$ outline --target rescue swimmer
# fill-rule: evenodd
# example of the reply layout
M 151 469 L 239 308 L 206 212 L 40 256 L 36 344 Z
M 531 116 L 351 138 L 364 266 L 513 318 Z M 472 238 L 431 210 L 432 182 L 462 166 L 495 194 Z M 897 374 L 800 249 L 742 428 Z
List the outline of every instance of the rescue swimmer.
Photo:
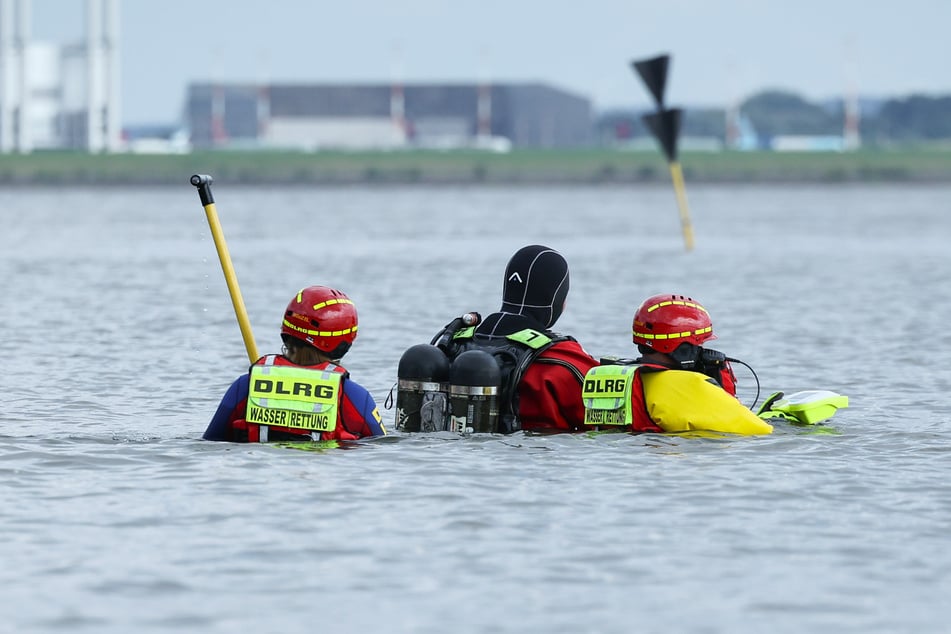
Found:
M 311 286 L 301 290 L 289 301 L 280 330 L 284 346 L 283 354 L 266 355 L 251 365 L 249 372 L 236 379 L 225 394 L 203 436 L 204 440 L 239 442 L 355 440 L 359 438 L 386 435 L 377 406 L 367 389 L 350 379 L 349 373 L 340 364 L 340 360 L 349 350 L 357 336 L 358 318 L 355 306 L 346 293 L 324 286 Z
M 772 426 L 736 399 L 736 376 L 726 356 L 715 350 L 703 348 L 703 343 L 716 339 L 709 313 L 700 302 L 682 295 L 666 294 L 652 296 L 643 302 L 634 314 L 632 329 L 633 341 L 641 356 L 635 360 L 603 359 L 602 364 L 587 372 L 583 388 L 586 426 L 593 429 L 661 433 L 701 431 L 749 435 L 772 434 Z

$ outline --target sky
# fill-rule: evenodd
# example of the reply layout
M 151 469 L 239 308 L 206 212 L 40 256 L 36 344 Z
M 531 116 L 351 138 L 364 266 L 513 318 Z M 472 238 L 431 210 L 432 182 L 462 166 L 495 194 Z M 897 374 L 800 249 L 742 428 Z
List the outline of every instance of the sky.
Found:
M 123 124 L 173 123 L 181 118 L 187 83 L 214 81 L 261 82 L 418 82 L 539 81 L 588 98 L 596 110 L 648 108 L 652 100 L 629 63 L 664 53 L 672 55 L 665 102 L 672 107 L 725 106 L 767 89 L 789 90 L 813 101 L 854 93 L 870 97 L 903 97 L 915 93 L 951 95 L 951 0 L 578 0 L 333 0 L 120 0 L 121 106 Z M 32 0 L 33 40 L 65 43 L 83 40 L 85 0 Z

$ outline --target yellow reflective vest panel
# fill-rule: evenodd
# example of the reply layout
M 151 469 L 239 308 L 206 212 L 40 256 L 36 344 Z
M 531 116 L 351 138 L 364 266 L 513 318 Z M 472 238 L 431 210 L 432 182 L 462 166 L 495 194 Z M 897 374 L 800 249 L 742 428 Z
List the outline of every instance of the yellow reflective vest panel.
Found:
M 707 431 L 746 435 L 763 435 L 772 433 L 772 426 L 758 416 L 705 375 L 697 372 L 681 370 L 666 370 L 658 372 L 645 372 L 641 374 L 646 408 L 651 419 L 666 432 Z
M 343 374 L 339 372 L 286 365 L 253 365 L 251 369 L 246 420 L 253 423 L 324 432 L 332 431 L 336 428 Z
M 632 407 L 638 404 L 632 402 L 632 390 L 635 374 L 640 366 L 630 365 L 603 365 L 592 367 L 586 374 L 582 391 L 582 398 L 585 408 L 584 424 L 597 427 L 604 426 L 618 426 L 631 427 L 633 423 Z

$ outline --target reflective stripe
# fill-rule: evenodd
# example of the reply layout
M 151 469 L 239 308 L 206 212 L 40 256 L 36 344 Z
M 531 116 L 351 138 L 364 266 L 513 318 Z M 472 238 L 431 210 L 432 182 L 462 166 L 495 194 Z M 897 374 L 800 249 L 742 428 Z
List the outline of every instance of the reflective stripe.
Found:
M 445 384 L 440 383 L 406 379 L 398 379 L 398 388 L 401 389 L 422 392 L 432 392 L 445 391 Z
M 634 365 L 603 365 L 591 368 L 586 374 L 582 392 L 582 397 L 585 408 L 585 424 L 596 426 L 606 425 L 619 426 L 630 426 L 633 422 L 631 397 L 635 375 L 640 366 Z
M 315 337 L 326 337 L 341 336 L 356 332 L 358 330 L 358 326 L 338 331 L 327 331 L 311 330 L 294 325 L 285 319 L 282 324 L 289 329 Z
M 658 334 L 639 332 L 636 330 L 632 330 L 632 334 L 636 335 L 637 337 L 649 340 L 669 340 L 701 335 L 712 332 L 712 326 L 709 327 L 698 329 L 694 331 L 689 331 L 677 333 Z
M 453 334 L 452 339 L 467 339 L 471 338 L 474 334 L 476 326 L 471 326 L 466 328 L 459 330 Z
M 254 365 L 251 370 L 246 420 L 262 425 L 270 425 L 315 431 L 332 431 L 336 429 L 343 374 L 330 370 L 279 365 Z
M 321 308 L 332 305 L 341 304 L 354 304 L 349 298 L 332 298 L 314 305 L 312 306 L 313 310 L 318 310 Z M 301 304 L 303 300 L 303 291 L 306 289 L 302 289 L 297 295 L 296 301 Z
M 450 395 L 473 396 L 491 396 L 497 394 L 499 388 L 495 386 L 463 386 L 451 385 L 449 389 Z
M 328 306 L 339 304 L 347 304 L 351 305 L 354 303 L 349 299 L 340 299 L 332 298 L 320 303 L 316 304 L 312 307 L 315 311 Z
M 354 333 L 358 330 L 358 326 L 342 330 L 334 331 L 330 331 L 310 330 L 293 324 L 285 319 L 282 324 L 291 330 L 305 334 L 314 337 L 330 337 L 341 336 Z M 354 304 L 349 298 L 332 298 L 327 300 L 313 305 L 312 308 L 315 311 L 330 306 L 342 304 Z M 301 303 L 303 299 L 303 290 L 297 294 L 297 302 Z
M 525 329 L 506 336 L 507 339 L 523 344 L 533 349 L 538 349 L 551 343 L 552 339 L 546 335 L 538 331 L 531 329 Z
M 695 308 L 705 313 L 707 313 L 706 309 L 702 306 L 696 303 L 682 300 L 665 300 L 647 308 L 647 312 L 649 313 L 662 307 L 672 305 L 686 306 L 688 307 Z

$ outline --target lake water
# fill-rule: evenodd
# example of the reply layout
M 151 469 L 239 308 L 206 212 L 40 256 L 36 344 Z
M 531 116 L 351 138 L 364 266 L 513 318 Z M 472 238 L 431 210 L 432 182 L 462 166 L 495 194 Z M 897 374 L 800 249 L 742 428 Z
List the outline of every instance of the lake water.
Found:
M 402 436 L 393 430 L 393 409 L 382 411 L 392 435 L 349 450 L 306 451 L 199 441 L 222 394 L 248 362 L 204 211 L 185 174 L 181 188 L 0 190 L 0 351 L 8 364 L 0 385 L 0 632 L 698 632 L 948 632 L 951 588 L 951 377 L 950 186 L 687 187 L 697 247 L 685 252 L 672 188 L 247 188 L 215 183 L 217 208 L 260 352 L 279 351 L 279 321 L 287 301 L 301 287 L 317 283 L 340 287 L 358 303 L 361 333 L 345 364 L 383 407 L 402 352 L 464 311 L 497 309 L 506 259 L 524 244 L 544 243 L 562 251 L 572 267 L 572 289 L 558 329 L 576 336 L 593 355 L 631 355 L 630 320 L 640 300 L 659 292 L 687 293 L 707 305 L 720 338 L 714 346 L 754 367 L 764 392 L 828 389 L 850 396 L 850 406 L 829 422 L 836 434 L 805 434 L 785 427 L 768 437 L 716 439 L 648 436 Z M 740 395 L 748 404 L 756 394 L 753 376 L 739 367 Z

